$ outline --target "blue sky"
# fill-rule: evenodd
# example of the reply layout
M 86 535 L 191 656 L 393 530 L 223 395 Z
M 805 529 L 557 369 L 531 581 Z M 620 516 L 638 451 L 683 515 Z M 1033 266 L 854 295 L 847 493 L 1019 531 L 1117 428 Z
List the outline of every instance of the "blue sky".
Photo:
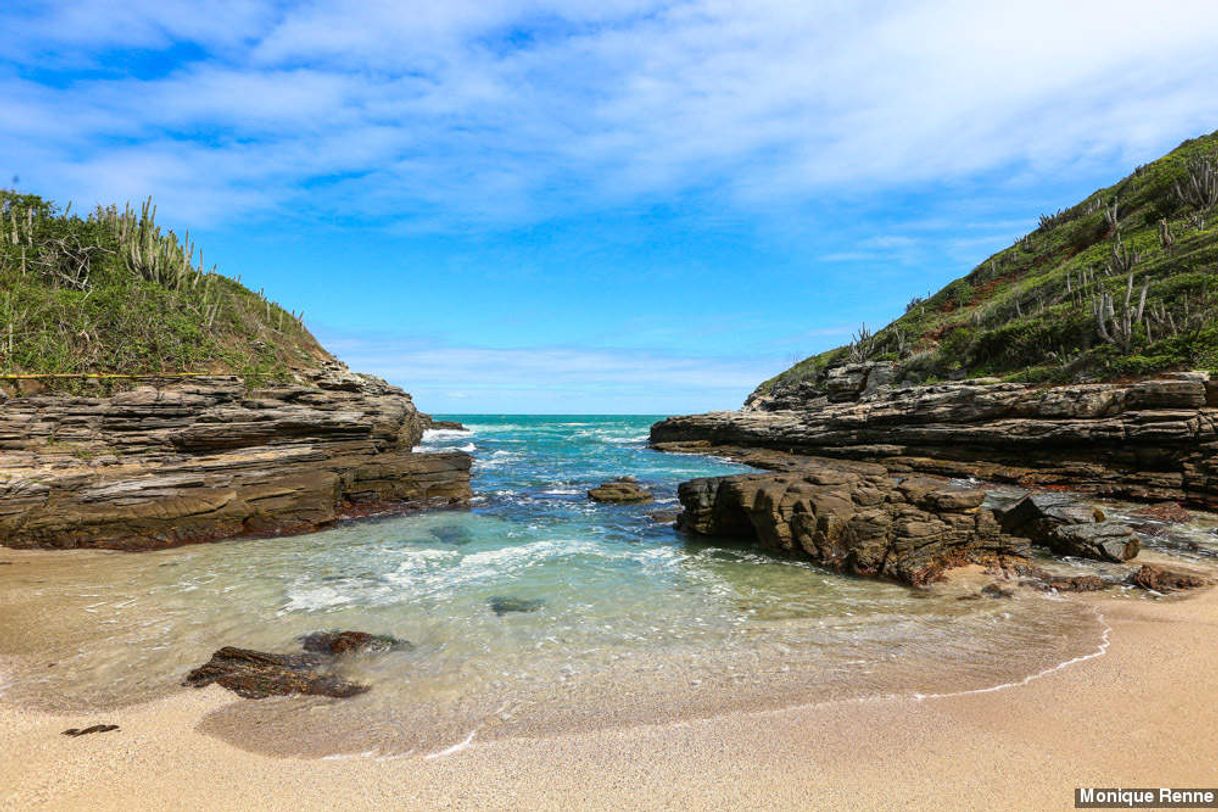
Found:
M 900 313 L 909 298 L 942 286 L 1034 226 L 1038 214 L 1066 206 L 1194 135 L 1218 129 L 1218 12 L 1211 2 L 812 2 L 449 0 L 437 2 L 238 2 L 234 0 L 31 3 L 0 5 L 0 177 L 16 176 L 20 188 L 81 206 L 155 196 L 164 222 L 188 228 L 219 268 L 299 311 L 319 337 L 353 367 L 382 375 L 410 390 L 424 409 L 436 412 L 678 412 L 737 407 L 754 385 L 805 355 L 839 344 L 863 321 L 877 327 Z

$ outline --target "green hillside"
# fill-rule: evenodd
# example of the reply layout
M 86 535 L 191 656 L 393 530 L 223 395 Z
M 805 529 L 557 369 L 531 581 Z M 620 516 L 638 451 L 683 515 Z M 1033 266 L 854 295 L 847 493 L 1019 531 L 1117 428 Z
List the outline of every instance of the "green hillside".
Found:
M 1130 176 L 1065 210 L 1042 216 L 1039 227 L 925 300 L 912 299 L 904 315 L 873 335 L 863 328 L 850 344 L 804 360 L 759 387 L 758 393 L 777 393 L 816 386 L 827 366 L 850 361 L 897 361 L 899 378 L 913 382 L 991 376 L 1034 382 L 1104 380 L 1176 369 L 1218 369 L 1218 132 L 1186 142 L 1160 160 L 1137 168 Z
M 0 190 L 0 374 L 114 374 L 235 373 L 254 381 L 288 378 L 293 370 L 313 368 L 329 356 L 295 315 L 205 265 L 188 238 L 160 228 L 155 221 L 155 209 L 148 202 L 139 211 L 108 206 L 81 217 L 36 196 Z

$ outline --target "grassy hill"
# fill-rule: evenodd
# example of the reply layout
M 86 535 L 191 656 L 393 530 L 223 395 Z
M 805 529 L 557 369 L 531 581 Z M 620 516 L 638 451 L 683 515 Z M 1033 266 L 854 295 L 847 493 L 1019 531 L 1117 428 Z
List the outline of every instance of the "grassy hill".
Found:
M 293 370 L 311 368 L 330 357 L 303 325 L 300 318 L 234 280 L 206 267 L 188 238 L 159 228 L 150 201 L 140 209 L 107 207 L 81 217 L 36 196 L 0 190 L 0 374 L 111 374 L 236 373 L 254 382 L 289 378 Z
M 850 344 L 806 359 L 760 386 L 756 395 L 817 387 L 827 367 L 849 361 L 894 361 L 902 378 L 913 381 L 999 376 L 1011 380 L 1042 382 L 1113 379 L 1175 369 L 1218 369 L 1218 132 L 1185 142 L 1169 154 L 1069 208 L 1042 216 L 1039 227 L 928 298 L 911 300 L 904 315 L 874 334 L 861 329 Z

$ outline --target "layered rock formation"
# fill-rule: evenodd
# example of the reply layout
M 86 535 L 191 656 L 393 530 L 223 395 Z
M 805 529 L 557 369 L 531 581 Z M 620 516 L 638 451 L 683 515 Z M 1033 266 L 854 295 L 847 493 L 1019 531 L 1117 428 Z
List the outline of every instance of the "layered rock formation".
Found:
M 199 377 L 142 386 L 104 397 L 50 395 L 0 396 L 0 544 L 17 547 L 148 549 L 253 534 L 306 531 L 345 517 L 398 508 L 463 504 L 470 498 L 470 457 L 460 453 L 414 453 L 427 420 L 403 391 L 379 379 L 351 372 L 331 361 L 318 371 L 302 374 L 299 383 L 249 391 L 240 377 Z
M 854 574 L 882 576 L 917 585 L 927 583 L 948 568 L 970 562 L 986 562 L 1007 556 L 1024 557 L 1029 553 L 1028 541 L 1005 535 L 991 510 L 981 507 L 986 495 L 982 490 L 955 488 L 942 481 L 918 477 L 893 477 L 884 466 L 811 458 L 797 471 L 697 479 L 681 484 L 678 495 L 685 510 L 678 519 L 679 528 L 699 534 L 747 539 L 774 550 L 802 554 L 823 565 Z
M 1218 510 L 1218 383 L 1205 373 L 1181 373 L 1149 381 L 1047 387 L 982 380 L 919 386 L 891 384 L 880 365 L 841 366 L 827 375 L 832 384 L 800 393 L 787 390 L 781 400 L 756 395 L 744 410 L 670 418 L 651 427 L 651 442 L 660 449 L 704 451 L 714 446 L 739 446 L 879 462 L 894 472 L 915 471 L 1017 483 L 1028 486 L 1062 486 L 1108 496 L 1138 500 L 1179 502 Z

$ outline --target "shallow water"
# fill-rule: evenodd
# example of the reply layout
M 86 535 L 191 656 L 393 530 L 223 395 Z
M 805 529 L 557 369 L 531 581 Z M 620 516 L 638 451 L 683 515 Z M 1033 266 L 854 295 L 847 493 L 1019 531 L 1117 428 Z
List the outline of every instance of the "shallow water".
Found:
M 648 514 L 676 507 L 675 486 L 687 478 L 749 470 L 728 461 L 657 453 L 644 447 L 651 417 L 512 417 L 463 417 L 471 432 L 431 432 L 425 449 L 463 448 L 475 454 L 475 506 L 469 511 L 448 511 L 349 523 L 311 535 L 204 545 L 137 555 L 86 551 L 14 560 L 0 570 L 0 653 L 22 655 L 4 689 L 7 699 L 62 709 L 107 708 L 161 696 L 223 644 L 291 652 L 299 635 L 320 629 L 360 629 L 410 640 L 414 650 L 350 658 L 346 676 L 372 685 L 370 693 L 350 700 L 288 698 L 238 703 L 211 716 L 203 727 L 246 748 L 296 754 L 433 752 L 476 737 L 544 734 L 573 728 L 669 721 L 731 710 L 892 693 L 927 693 L 981 688 L 1012 681 L 1097 649 L 1104 624 L 1086 605 L 1023 594 L 1012 600 L 975 599 L 976 586 L 951 585 L 924 592 L 872 580 L 837 577 L 803 562 L 771 557 L 736 544 L 686 540 Z M 628 506 L 597 505 L 585 498 L 587 487 L 628 473 L 656 492 L 654 504 Z M 533 611 L 496 613 L 504 598 L 526 602 Z

